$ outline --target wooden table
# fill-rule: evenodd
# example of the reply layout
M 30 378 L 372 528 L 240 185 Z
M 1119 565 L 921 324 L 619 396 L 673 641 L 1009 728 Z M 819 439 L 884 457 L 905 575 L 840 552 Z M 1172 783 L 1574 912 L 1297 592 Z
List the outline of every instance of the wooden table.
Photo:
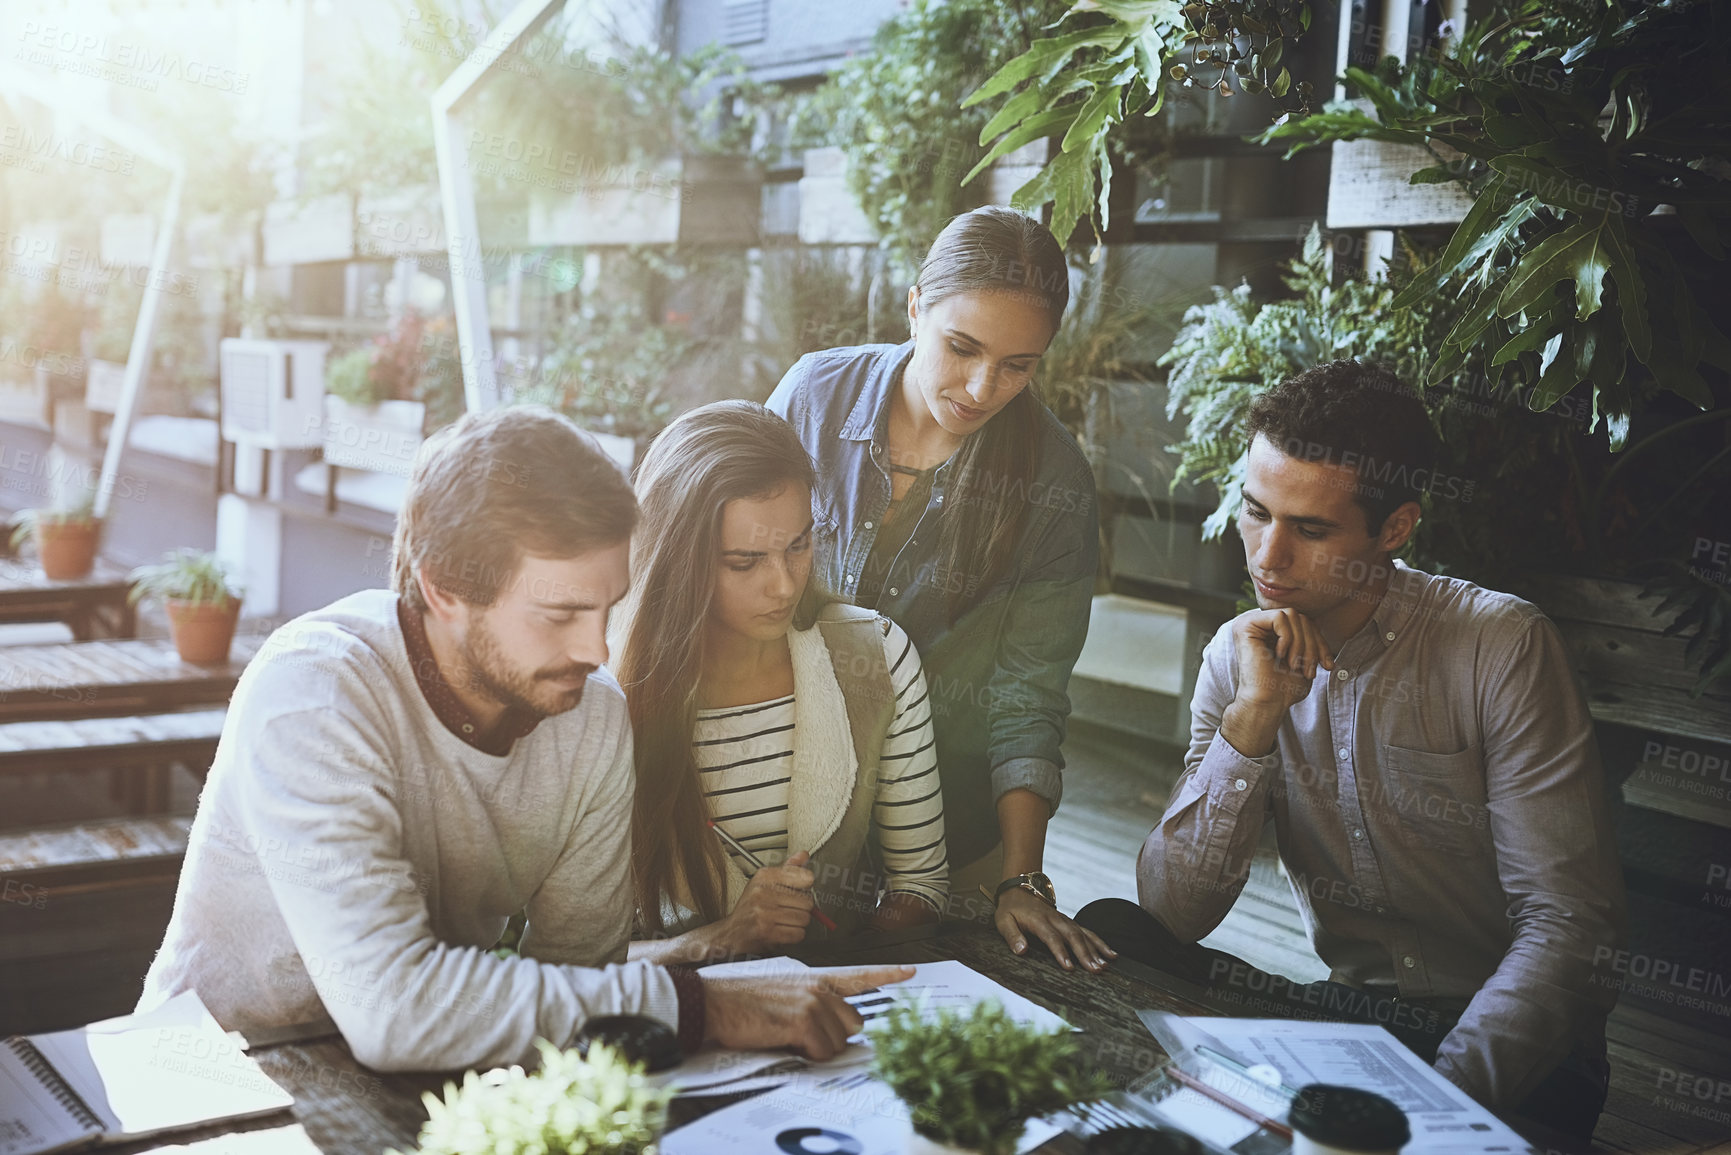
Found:
M 940 935 L 854 953 L 810 957 L 811 963 L 828 965 L 958 960 L 1058 1013 L 1083 1030 L 1081 1041 L 1086 1054 L 1121 1087 L 1163 1062 L 1165 1055 L 1135 1016 L 1137 1009 L 1158 1008 L 1193 1014 L 1207 1012 L 1162 975 L 1120 960 L 1104 975 L 1063 972 L 1050 961 L 1014 956 L 992 929 L 966 924 L 947 924 Z M 294 1117 L 326 1155 L 376 1155 L 390 1147 L 411 1150 L 426 1113 L 420 1095 L 426 1091 L 440 1092 L 446 1080 L 460 1080 L 460 1074 L 405 1075 L 376 1073 L 358 1064 L 340 1037 L 253 1049 L 262 1069 L 295 1097 Z M 290 1120 L 281 1114 L 233 1128 L 220 1127 L 107 1149 L 123 1155 L 237 1132 L 284 1127 Z M 1079 1152 L 1081 1145 L 1061 1136 L 1040 1150 L 1056 1153 Z
M 0 624 L 58 621 L 66 623 L 80 642 L 102 637 L 130 638 L 136 635 L 136 613 L 127 600 L 132 583 L 126 570 L 99 558 L 91 574 L 81 579 L 58 581 L 47 578 L 38 566 L 15 560 L 0 560 Z
M 228 662 L 209 666 L 184 663 L 168 639 L 101 641 L 6 647 L 0 654 L 0 721 L 104 717 L 126 714 L 158 713 L 227 702 L 242 671 L 266 639 L 254 634 L 240 634 L 235 637 Z

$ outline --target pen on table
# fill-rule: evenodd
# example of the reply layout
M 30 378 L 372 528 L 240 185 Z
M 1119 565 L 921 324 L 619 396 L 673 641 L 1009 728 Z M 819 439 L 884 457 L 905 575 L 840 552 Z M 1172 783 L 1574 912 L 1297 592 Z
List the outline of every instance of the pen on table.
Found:
M 752 852 L 730 835 L 713 820 L 709 820 L 708 825 L 727 846 L 757 870 L 764 869 L 764 863 Z M 812 908 L 812 916 L 829 931 L 838 930 L 837 924 L 826 914 L 818 906 L 814 897 Z
M 1167 1067 L 1167 1074 L 1183 1085 L 1197 1091 L 1212 1100 L 1275 1133 L 1289 1138 L 1293 1135 L 1290 1126 L 1267 1116 L 1244 1104 L 1197 1078 L 1176 1065 Z

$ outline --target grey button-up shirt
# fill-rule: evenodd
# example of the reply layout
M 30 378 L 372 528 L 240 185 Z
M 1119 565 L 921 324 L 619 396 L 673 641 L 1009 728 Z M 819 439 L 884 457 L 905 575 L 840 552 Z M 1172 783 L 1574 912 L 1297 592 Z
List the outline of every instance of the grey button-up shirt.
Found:
M 1457 997 L 1471 1003 L 1436 1055 L 1439 1071 L 1493 1109 L 1514 1107 L 1575 1048 L 1602 1057 L 1605 1019 L 1616 995 L 1606 962 L 1625 932 L 1624 890 L 1592 723 L 1556 628 L 1537 608 L 1517 598 L 1396 564 L 1389 588 L 1370 620 L 1340 648 L 1333 672 L 1318 668 L 1309 697 L 1291 707 L 1272 754 L 1247 759 L 1216 732 L 1237 685 L 1229 622 L 1208 645 L 1194 696 L 1186 771 L 1138 860 L 1139 901 L 1177 935 L 1193 942 L 1218 926 L 1242 890 L 1264 823 L 1274 820 L 1279 849 L 1318 954 L 1338 981 L 1402 997 Z

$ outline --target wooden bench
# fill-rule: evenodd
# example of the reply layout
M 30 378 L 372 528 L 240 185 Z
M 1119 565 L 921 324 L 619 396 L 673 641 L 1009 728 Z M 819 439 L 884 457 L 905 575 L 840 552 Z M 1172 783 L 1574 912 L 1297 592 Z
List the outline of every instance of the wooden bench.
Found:
M 0 833 L 0 888 L 14 905 L 35 907 L 38 894 L 50 904 L 55 898 L 88 891 L 176 882 L 186 849 L 192 817 L 179 815 L 117 819 Z M 31 901 L 20 901 L 26 893 Z
M 192 819 L 184 815 L 90 822 L 0 834 L 0 991 L 0 1034 L 61 1027 L 130 1010 L 169 921 Z
M 91 574 L 81 579 L 58 581 L 47 578 L 37 566 L 16 560 L 0 560 L 0 624 L 59 621 L 67 624 L 79 642 L 101 637 L 130 638 L 136 634 L 136 613 L 127 598 L 132 585 L 128 571 L 99 558 Z
M 0 777 L 60 771 L 111 770 L 115 792 L 134 814 L 159 813 L 168 808 L 169 772 L 175 763 L 183 763 L 198 776 L 206 771 L 215 753 L 227 712 L 223 707 L 156 715 L 0 723 Z
M 246 664 L 262 645 L 265 638 L 244 634 L 235 638 L 228 663 L 205 666 L 182 662 L 168 639 L 97 641 L 0 648 L 0 722 L 106 717 L 167 712 L 227 702 Z

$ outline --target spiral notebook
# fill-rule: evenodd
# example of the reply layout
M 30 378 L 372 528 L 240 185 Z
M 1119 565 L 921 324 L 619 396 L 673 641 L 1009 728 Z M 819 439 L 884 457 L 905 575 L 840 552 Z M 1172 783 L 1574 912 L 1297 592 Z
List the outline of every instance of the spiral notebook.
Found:
M 273 1113 L 291 1107 L 294 1099 L 266 1075 L 246 1053 L 241 1036 L 224 1032 L 193 992 L 185 992 L 150 1012 L 101 1021 L 73 1030 L 0 1040 L 0 1155 L 34 1155 L 131 1140 L 160 1133 Z

